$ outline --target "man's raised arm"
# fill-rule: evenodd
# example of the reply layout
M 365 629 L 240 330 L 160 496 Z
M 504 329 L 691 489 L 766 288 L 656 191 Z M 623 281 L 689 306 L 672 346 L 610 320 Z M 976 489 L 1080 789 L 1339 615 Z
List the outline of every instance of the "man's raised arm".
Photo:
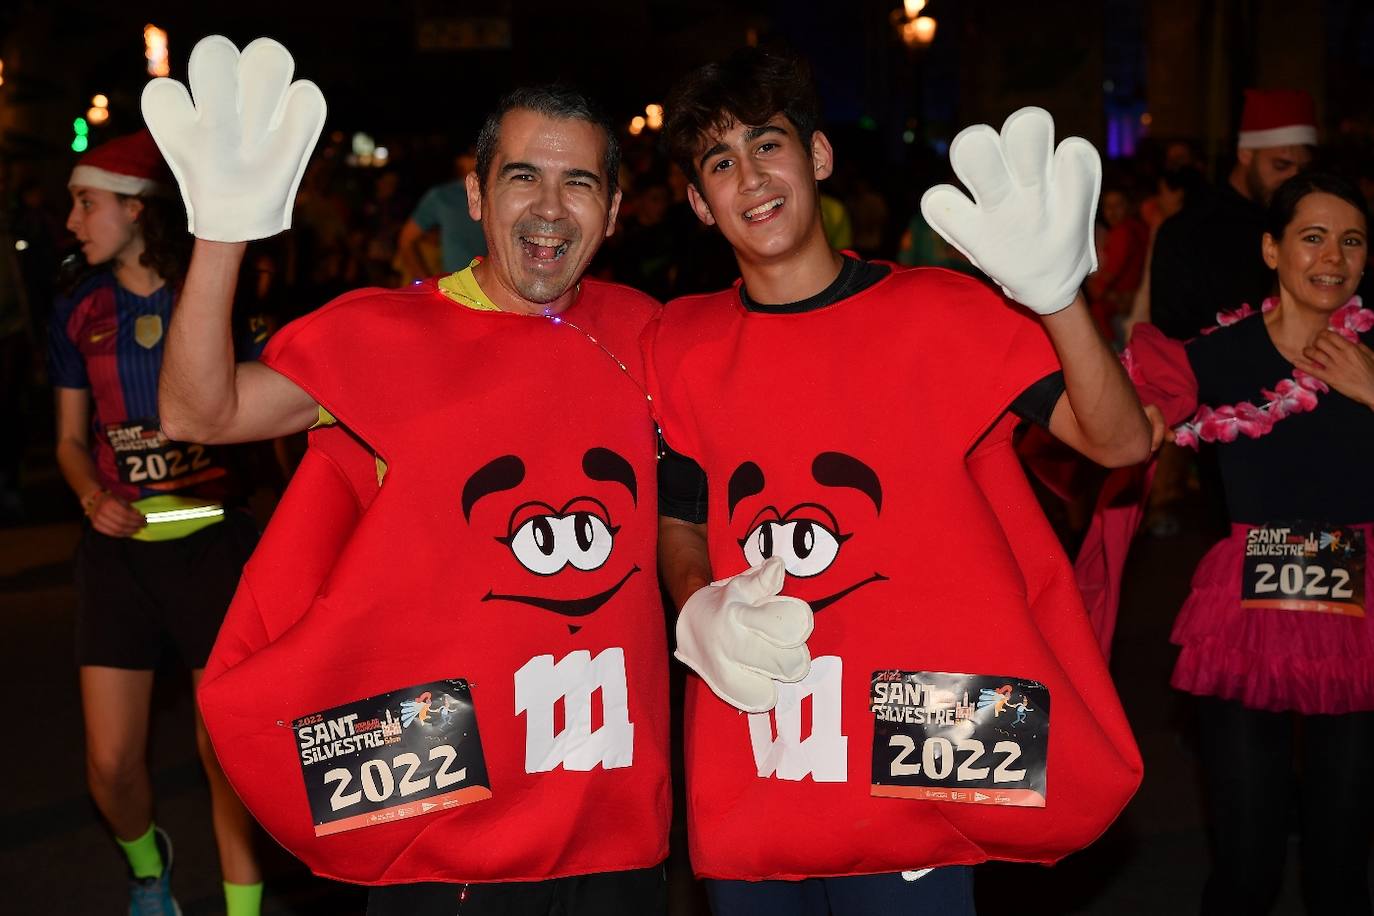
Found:
M 287 50 L 271 39 L 258 39 L 240 51 L 224 37 L 214 35 L 196 43 L 187 66 L 189 88 L 169 78 L 154 79 L 143 89 L 143 116 L 179 185 L 188 215 L 188 229 L 197 236 L 189 271 L 168 333 L 161 376 L 159 410 L 164 433 L 173 438 L 212 443 L 271 438 L 309 428 L 319 415 L 312 397 L 284 377 L 259 363 L 235 364 L 231 327 L 232 303 L 246 241 L 269 237 L 290 227 L 291 208 L 309 155 L 323 127 L 326 108 L 320 90 L 308 81 L 291 82 L 295 64 Z
M 315 401 L 294 383 L 259 362 L 236 363 L 230 317 L 235 288 L 246 244 L 239 242 L 215 242 L 197 238 L 185 283 L 175 308 L 165 344 L 159 387 L 159 416 L 164 433 L 174 439 L 212 444 L 269 439 L 305 430 L 315 423 L 319 413 Z

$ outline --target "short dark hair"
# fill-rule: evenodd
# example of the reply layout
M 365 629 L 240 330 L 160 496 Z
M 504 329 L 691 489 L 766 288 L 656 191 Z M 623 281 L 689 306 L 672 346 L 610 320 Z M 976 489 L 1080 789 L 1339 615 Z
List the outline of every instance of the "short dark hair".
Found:
M 1325 193 L 1337 197 L 1350 204 L 1368 221 L 1368 210 L 1363 196 L 1357 186 L 1346 177 L 1332 172 L 1310 171 L 1301 173 L 1286 180 L 1275 190 L 1266 213 L 1265 230 L 1276 241 L 1281 239 L 1287 227 L 1293 220 L 1297 206 L 1302 199 L 1313 193 Z
M 671 92 L 666 108 L 663 141 L 669 155 L 692 181 L 700 186 L 696 158 L 705 137 L 714 131 L 724 130 L 731 122 L 758 127 L 780 113 L 790 121 L 807 150 L 820 121 L 820 107 L 809 65 L 801 58 L 785 50 L 748 47 L 736 51 L 723 61 L 707 64 L 682 79 Z
M 607 196 L 611 198 L 618 187 L 620 159 L 620 149 L 617 134 L 609 118 L 587 95 L 576 89 L 560 84 L 550 84 L 517 88 L 504 96 L 482 125 L 475 146 L 477 175 L 483 188 L 487 186 L 490 168 L 499 145 L 501 123 L 505 115 L 516 110 L 526 110 L 552 118 L 584 121 L 600 128 L 607 140 L 603 164 L 606 175 Z

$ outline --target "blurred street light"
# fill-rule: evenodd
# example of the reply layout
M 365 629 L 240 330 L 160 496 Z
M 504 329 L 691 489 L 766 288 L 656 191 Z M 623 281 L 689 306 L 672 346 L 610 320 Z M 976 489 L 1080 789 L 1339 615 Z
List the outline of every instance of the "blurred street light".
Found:
M 86 114 L 87 120 L 93 125 L 99 125 L 104 123 L 109 119 L 108 98 L 105 94 L 96 94 L 92 99 L 92 107 L 89 108 Z
M 71 143 L 71 149 L 75 152 L 85 152 L 89 144 L 89 126 L 85 118 L 77 117 L 73 122 L 73 139 Z
M 646 106 L 646 125 L 650 130 L 657 131 L 661 129 L 663 125 L 664 115 L 664 110 L 662 105 L 654 103 Z
M 145 26 L 143 33 L 145 41 L 145 55 L 148 73 L 153 76 L 160 77 L 168 76 L 170 72 L 168 49 L 168 37 L 165 31 L 150 23 Z
M 933 42 L 938 22 L 933 17 L 920 15 L 926 5 L 926 0 L 903 0 L 903 8 L 892 11 L 891 20 L 902 42 L 908 49 L 915 50 L 928 46 Z
M 628 128 L 629 132 L 632 136 L 637 136 L 642 133 L 646 126 L 647 122 L 645 116 L 636 115 L 631 121 Z

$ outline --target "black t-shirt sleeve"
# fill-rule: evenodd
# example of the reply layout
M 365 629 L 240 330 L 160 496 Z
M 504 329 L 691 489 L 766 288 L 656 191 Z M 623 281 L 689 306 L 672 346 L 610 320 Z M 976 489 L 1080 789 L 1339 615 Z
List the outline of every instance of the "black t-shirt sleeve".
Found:
M 1066 390 L 1063 371 L 1056 371 L 1031 385 L 1010 405 L 1010 410 L 1020 418 L 1032 422 L 1048 431 L 1052 413 L 1059 399 Z
M 707 478 L 702 468 L 690 458 L 672 450 L 660 442 L 661 454 L 657 468 L 659 514 L 696 524 L 704 524 L 707 520 Z

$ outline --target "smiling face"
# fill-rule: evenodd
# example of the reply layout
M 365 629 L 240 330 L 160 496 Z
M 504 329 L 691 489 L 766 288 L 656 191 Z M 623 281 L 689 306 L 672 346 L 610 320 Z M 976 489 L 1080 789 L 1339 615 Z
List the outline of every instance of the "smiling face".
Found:
M 584 120 L 548 117 L 526 109 L 514 109 L 502 117 L 497 148 L 487 176 L 470 173 L 466 178 L 470 215 L 481 221 L 488 248 L 488 258 L 479 266 L 478 279 L 484 291 L 504 310 L 534 314 L 559 312 L 572 303 L 578 281 L 604 238 L 612 233 L 620 199 L 620 190 L 608 191 L 614 178 L 603 173 L 607 139 L 599 127 Z
M 689 200 L 699 218 L 708 225 L 718 225 L 743 265 L 776 263 L 815 248 L 828 251 L 819 210 L 817 182 L 831 175 L 833 154 L 826 136 L 816 130 L 808 143 L 801 140 L 789 119 L 779 113 L 760 126 L 748 126 L 732 120 L 725 128 L 703 136 L 695 163 L 699 182 L 688 189 Z
M 94 265 L 112 261 L 124 261 L 137 256 L 142 250 L 142 237 L 136 220 L 144 205 L 135 198 L 120 196 L 111 191 L 76 185 L 69 188 L 73 203 L 65 226 L 78 239 L 87 262 Z
M 1355 294 L 1367 261 L 1367 227 L 1365 217 L 1351 204 L 1332 194 L 1314 191 L 1300 199 L 1281 238 L 1276 240 L 1267 232 L 1263 238 L 1263 253 L 1266 263 L 1277 271 L 1281 290 L 1301 305 L 1321 311 L 1332 311 L 1343 305 Z

